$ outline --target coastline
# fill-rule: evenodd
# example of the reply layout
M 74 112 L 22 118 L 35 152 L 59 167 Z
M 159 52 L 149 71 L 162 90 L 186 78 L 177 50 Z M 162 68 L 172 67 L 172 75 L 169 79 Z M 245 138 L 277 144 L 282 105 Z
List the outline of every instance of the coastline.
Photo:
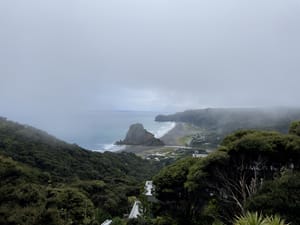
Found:
M 162 124 L 162 125 L 159 129 L 155 131 L 149 130 L 150 132 L 154 134 L 155 137 L 160 139 L 167 134 L 176 127 L 176 122 L 156 122 Z
M 133 146 L 121 145 L 117 145 L 115 144 L 116 142 L 108 144 L 102 144 L 103 148 L 99 149 L 94 149 L 91 151 L 102 152 L 107 152 L 105 151 L 114 152 L 123 152 L 121 151 L 130 152 L 136 152 L 162 147 L 160 146 L 141 146 L 135 145 L 137 146 L 131 145 Z M 160 139 L 176 128 L 177 123 L 173 122 L 157 122 L 157 123 L 162 125 L 156 130 L 149 130 L 150 132 L 154 134 L 155 137 Z M 125 133 L 124 136 L 126 135 Z
M 178 134 L 181 129 L 182 126 L 181 123 L 178 123 L 172 122 L 173 124 L 171 129 L 170 129 L 160 137 L 157 138 L 161 139 L 167 145 L 165 146 L 147 146 L 137 145 L 125 146 L 125 148 L 115 152 L 130 152 L 139 155 L 139 154 L 143 154 L 145 152 L 149 152 L 158 151 L 162 149 L 167 148 L 166 146 L 170 145 L 170 143 L 172 144 L 172 142 L 167 142 L 164 141 L 165 137 L 167 137 L 167 139 L 174 140 L 178 138 Z
M 186 137 L 193 135 L 200 132 L 202 130 L 199 128 L 186 123 L 180 122 L 178 122 L 174 127 L 173 129 L 172 129 L 163 136 L 162 135 L 161 139 L 166 145 L 173 146 L 185 146 L 185 140 L 181 140 L 184 139 Z
M 202 131 L 200 128 L 186 123 L 180 122 L 176 122 L 173 128 L 171 129 L 160 138 L 165 144 L 165 146 L 151 146 L 133 145 L 127 146 L 123 149 L 116 152 L 130 152 L 142 157 L 144 157 L 148 155 L 166 152 L 170 152 L 174 151 L 179 148 L 186 148 L 186 145 L 189 141 L 191 136 Z
M 188 136 L 192 135 L 198 132 L 199 132 L 199 128 L 196 128 L 188 124 L 180 122 L 181 123 L 174 123 L 174 127 L 171 129 L 160 138 L 165 144 L 165 146 L 147 146 L 135 145 L 127 146 L 123 149 L 116 152 L 130 152 L 139 155 L 145 155 L 145 153 L 155 152 L 173 149 L 177 149 L 179 147 L 186 147 L 185 143 L 181 140 Z

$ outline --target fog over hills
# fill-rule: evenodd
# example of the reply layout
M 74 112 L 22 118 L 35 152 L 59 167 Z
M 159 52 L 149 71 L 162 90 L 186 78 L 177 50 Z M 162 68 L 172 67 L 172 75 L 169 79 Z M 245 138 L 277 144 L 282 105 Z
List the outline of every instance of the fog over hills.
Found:
M 247 216 L 258 219 L 268 225 L 277 219 L 281 225 L 300 225 L 300 219 L 300 75 L 300 0 L 294 0 L 109 0 L 7 0 L 0 3 L 0 224 L 61 225 L 72 224 L 99 225 L 106 221 L 121 225 L 238 225 L 247 221 Z M 156 134 L 163 130 L 168 130 L 155 149 L 151 146 L 139 146 L 140 142 L 132 142 L 121 152 L 94 152 L 88 150 L 106 150 L 125 135 L 129 125 L 138 123 L 137 134 L 158 142 L 148 131 Z M 129 219 L 131 205 L 142 205 L 141 218 Z M 143 186 L 150 181 L 155 189 L 150 199 L 143 192 Z M 161 122 L 171 121 L 165 128 Z
M 298 62 L 300 57 L 299 31 L 300 11 L 300 1 L 290 0 L 282 1 L 278 0 L 266 1 L 255 0 L 248 2 L 234 0 L 200 1 L 169 1 L 165 0 L 141 1 L 130 0 L 96 1 L 83 2 L 78 0 L 48 0 L 41 2 L 34 0 L 22 1 L 0 1 L 0 24 L 2 28 L 0 39 L 0 114 L 16 120 L 27 122 L 25 116 L 42 117 L 42 121 L 53 120 L 55 116 L 62 120 L 75 111 L 113 109 L 134 110 L 179 111 L 191 108 L 220 107 L 248 107 L 299 106 L 299 100 L 300 66 Z
M 157 122 L 158 121 L 165 121 L 184 122 L 192 124 L 208 130 L 214 130 L 224 135 L 236 130 L 243 129 L 252 129 L 275 130 L 285 133 L 287 133 L 289 128 L 290 123 L 295 120 L 300 120 L 300 108 L 208 108 L 206 109 L 192 110 L 188 110 L 169 115 L 159 115 L 155 118 Z

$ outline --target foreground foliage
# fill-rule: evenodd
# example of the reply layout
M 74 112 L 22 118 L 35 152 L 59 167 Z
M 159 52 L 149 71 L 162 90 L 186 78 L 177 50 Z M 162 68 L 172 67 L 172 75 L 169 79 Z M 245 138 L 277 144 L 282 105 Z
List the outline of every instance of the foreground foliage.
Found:
M 256 212 L 257 213 L 252 213 L 248 212 L 243 216 L 237 217 L 235 221 L 234 220 L 234 225 L 288 225 L 285 221 L 278 216 L 277 215 L 273 216 L 269 216 L 265 217 L 261 215 L 260 215 Z
M 276 132 L 251 130 L 245 131 L 238 131 L 226 137 L 217 151 L 202 159 L 187 158 L 163 169 L 154 179 L 157 198 L 161 201 L 153 209 L 156 215 L 162 215 L 174 217 L 179 224 L 193 224 L 210 225 L 219 223 L 232 224 L 236 215 L 243 215 L 249 210 L 261 212 L 265 215 L 273 215 L 277 214 L 293 225 L 300 225 L 300 191 L 300 138 L 295 131 L 293 122 L 291 134 L 281 134 Z

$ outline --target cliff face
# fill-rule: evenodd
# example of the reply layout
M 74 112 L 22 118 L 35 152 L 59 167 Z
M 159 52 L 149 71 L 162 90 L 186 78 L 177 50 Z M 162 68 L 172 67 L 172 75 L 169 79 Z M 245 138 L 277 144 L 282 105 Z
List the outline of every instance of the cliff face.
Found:
M 136 145 L 155 146 L 162 146 L 165 144 L 159 139 L 155 138 L 153 134 L 149 132 L 145 129 L 144 128 L 142 124 L 136 123 L 138 124 L 135 124 L 131 125 L 126 135 L 126 138 L 122 141 L 117 142 L 116 144 L 123 145 Z

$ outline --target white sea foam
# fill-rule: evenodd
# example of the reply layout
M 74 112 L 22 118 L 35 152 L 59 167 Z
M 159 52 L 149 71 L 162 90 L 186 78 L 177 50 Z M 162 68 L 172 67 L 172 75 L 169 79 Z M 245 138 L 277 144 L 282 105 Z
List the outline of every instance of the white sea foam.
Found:
M 122 150 L 126 148 L 126 146 L 124 145 L 107 144 L 104 144 L 98 149 L 94 149 L 93 151 L 103 152 L 108 151 L 114 152 Z
M 175 127 L 176 123 L 174 122 L 160 122 L 161 126 L 156 130 L 152 131 L 149 132 L 152 132 L 155 136 L 156 138 L 160 138 L 166 134 Z
M 150 132 L 153 133 L 156 138 L 160 138 L 166 134 L 175 127 L 176 123 L 174 122 L 156 122 L 153 126 L 152 124 L 152 129 L 149 129 Z M 124 145 L 116 145 L 112 143 L 108 144 L 102 144 L 98 143 L 96 149 L 93 149 L 93 151 L 103 152 L 108 151 L 115 152 L 120 151 L 125 149 L 127 147 Z M 146 129 L 148 130 L 147 127 Z

